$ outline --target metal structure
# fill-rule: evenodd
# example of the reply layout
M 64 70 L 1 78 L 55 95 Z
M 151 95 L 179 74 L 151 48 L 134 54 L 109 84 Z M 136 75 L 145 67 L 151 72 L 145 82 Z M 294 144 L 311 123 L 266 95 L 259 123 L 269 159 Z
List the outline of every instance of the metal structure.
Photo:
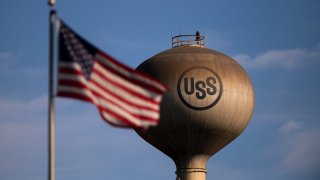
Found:
M 184 46 L 185 47 L 204 47 L 204 36 L 201 36 L 198 30 L 195 35 L 179 35 L 172 37 L 172 46 L 173 48 L 178 47 Z
M 49 66 L 48 91 L 48 180 L 55 180 L 55 125 L 54 106 L 54 84 L 53 86 L 54 78 L 54 28 L 54 24 L 56 16 L 55 5 L 55 0 L 48 0 L 48 3 L 50 7 L 49 18 Z
M 185 36 L 181 35 L 172 38 L 172 48 L 162 52 L 150 58 L 137 67 L 137 70 L 144 72 L 154 77 L 169 86 L 169 91 L 166 92 L 161 103 L 161 111 L 160 124 L 145 131 L 136 131 L 145 140 L 173 159 L 176 166 L 177 180 L 205 180 L 206 176 L 206 164 L 209 158 L 241 134 L 249 122 L 253 113 L 254 107 L 254 91 L 250 80 L 244 69 L 233 59 L 219 52 L 205 48 L 203 41 L 204 37 L 198 33 L 194 36 L 189 35 Z M 180 40 L 183 38 L 193 38 L 188 40 Z

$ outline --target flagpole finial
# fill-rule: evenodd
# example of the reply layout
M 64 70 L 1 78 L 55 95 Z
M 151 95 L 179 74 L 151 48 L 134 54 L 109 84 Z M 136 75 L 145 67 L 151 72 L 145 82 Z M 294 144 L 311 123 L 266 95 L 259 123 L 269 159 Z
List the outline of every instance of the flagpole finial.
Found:
M 55 5 L 55 0 L 48 0 L 48 4 L 52 7 Z

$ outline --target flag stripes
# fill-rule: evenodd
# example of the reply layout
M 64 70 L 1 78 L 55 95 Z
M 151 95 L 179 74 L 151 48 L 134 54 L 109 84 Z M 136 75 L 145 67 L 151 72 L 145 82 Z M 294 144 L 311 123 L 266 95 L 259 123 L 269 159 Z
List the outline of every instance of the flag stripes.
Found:
M 139 97 L 121 88 L 123 87 L 114 88 L 114 84 L 111 83 L 101 79 L 101 78 L 94 74 L 92 76 L 92 80 L 90 83 L 90 85 L 96 85 L 93 88 L 97 87 L 98 88 L 106 93 L 110 94 L 120 99 L 124 99 L 124 98 L 131 103 L 136 104 L 142 106 L 148 107 L 152 109 L 157 109 L 159 104 L 158 102 L 152 102 L 152 100 L 144 99 Z M 100 84 L 103 82 L 105 82 L 104 84 Z
M 143 128 L 147 128 L 151 126 L 157 125 L 160 114 L 160 104 L 163 94 L 168 88 L 156 80 L 148 76 L 138 72 L 118 62 L 108 55 L 94 48 L 71 30 L 64 24 L 62 24 L 63 31 L 59 32 L 59 43 L 61 52 L 59 57 L 58 72 L 58 81 L 57 96 L 69 97 L 86 101 L 95 104 L 99 110 L 103 119 L 112 125 L 124 127 Z
M 104 68 L 100 63 L 97 63 L 96 67 L 95 67 L 97 71 L 95 73 L 99 75 L 100 77 L 104 77 L 104 79 L 106 79 L 114 84 L 119 85 L 123 84 L 123 88 L 127 89 L 128 91 L 132 91 L 132 93 L 137 93 L 137 95 L 139 94 L 149 99 L 148 96 L 150 96 L 154 97 L 158 95 L 160 95 L 159 94 L 148 91 L 144 89 L 138 88 L 134 85 L 132 83 L 128 83 L 121 78 L 120 78 L 116 75 L 115 75 L 110 71 L 109 70 Z
M 144 86 L 144 88 L 158 93 L 161 94 L 168 89 L 164 85 L 160 83 L 156 80 L 151 77 L 134 70 L 130 69 L 127 67 L 114 60 L 109 56 L 101 53 L 97 55 L 97 60 L 103 64 L 105 68 L 109 69 L 109 70 L 118 75 L 124 79 L 126 79 L 140 86 Z
M 155 100 L 147 99 L 147 94 L 142 95 L 137 93 L 131 92 L 132 90 L 125 87 L 126 86 L 133 86 L 132 83 L 122 79 L 116 82 L 107 78 L 101 77 L 104 72 L 101 73 L 101 66 L 97 63 L 93 65 L 93 70 L 90 81 L 86 83 L 86 79 L 81 75 L 80 68 L 75 64 L 71 65 L 68 70 L 66 63 L 60 66 L 58 80 L 60 85 L 58 88 L 58 95 L 76 98 L 94 103 L 99 107 L 100 111 L 103 111 L 102 116 L 109 117 L 114 120 L 117 119 L 121 121 L 126 121 L 120 125 L 127 124 L 131 126 L 138 127 L 148 125 L 156 125 L 159 117 L 159 104 L 161 99 L 161 95 L 153 93 L 149 93 L 154 97 Z M 149 123 L 141 122 L 139 121 L 149 121 Z M 143 90 L 138 90 L 138 92 L 143 92 Z M 115 124 L 111 122 L 115 126 L 120 124 Z

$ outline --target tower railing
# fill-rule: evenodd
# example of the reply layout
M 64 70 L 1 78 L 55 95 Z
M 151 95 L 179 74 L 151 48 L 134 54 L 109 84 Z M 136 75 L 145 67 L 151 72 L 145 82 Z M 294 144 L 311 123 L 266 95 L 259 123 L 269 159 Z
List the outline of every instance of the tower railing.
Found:
M 201 36 L 199 32 L 197 31 L 198 32 L 194 35 L 179 35 L 172 37 L 172 48 L 179 47 L 205 47 L 204 36 Z

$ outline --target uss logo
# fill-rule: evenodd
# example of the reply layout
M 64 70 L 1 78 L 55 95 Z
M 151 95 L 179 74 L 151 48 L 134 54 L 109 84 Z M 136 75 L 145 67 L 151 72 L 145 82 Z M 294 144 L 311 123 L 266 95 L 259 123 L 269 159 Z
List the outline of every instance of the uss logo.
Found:
M 184 104 L 190 108 L 197 110 L 206 110 L 216 105 L 220 99 L 223 91 L 223 86 L 220 77 L 212 70 L 206 67 L 200 66 L 196 66 L 198 67 L 193 67 L 188 69 L 182 73 L 178 81 L 177 88 L 178 94 L 181 100 Z

